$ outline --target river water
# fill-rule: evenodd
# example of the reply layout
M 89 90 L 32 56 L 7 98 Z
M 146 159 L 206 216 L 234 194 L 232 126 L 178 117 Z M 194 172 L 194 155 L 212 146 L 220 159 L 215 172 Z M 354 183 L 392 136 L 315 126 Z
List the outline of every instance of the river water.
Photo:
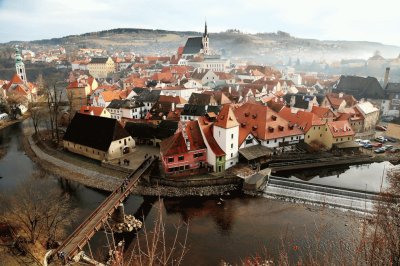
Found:
M 175 234 L 175 225 L 186 221 L 189 225 L 188 242 L 188 252 L 184 260 L 184 265 L 217 265 L 223 260 L 232 263 L 238 263 L 246 257 L 261 254 L 266 250 L 273 256 L 277 256 L 278 248 L 282 237 L 287 237 L 290 245 L 298 246 L 304 250 L 310 240 L 306 236 L 321 228 L 322 239 L 333 242 L 337 238 L 344 238 L 350 235 L 353 227 L 359 224 L 352 214 L 336 210 L 292 203 L 259 197 L 255 198 L 238 194 L 224 197 L 222 202 L 219 197 L 202 198 L 196 197 L 161 199 L 162 204 L 157 200 L 149 199 L 138 196 L 131 196 L 125 204 L 127 213 L 134 214 L 141 206 L 145 211 L 146 216 L 145 221 L 147 228 L 151 228 L 157 216 L 157 208 L 153 206 L 161 206 L 167 230 L 167 239 L 172 241 Z M 12 194 L 16 186 L 31 175 L 38 168 L 24 153 L 21 147 L 22 128 L 28 121 L 0 130 L 0 148 L 6 153 L 0 160 L 0 194 Z M 333 175 L 319 173 L 310 177 L 305 177 L 297 173 L 298 178 L 335 184 L 342 180 L 346 186 L 364 188 L 366 183 L 368 187 L 374 190 L 380 186 L 381 181 L 382 169 L 391 166 L 387 163 L 383 163 L 357 167 L 351 167 Z M 79 184 L 51 177 L 47 180 L 71 195 L 72 204 L 79 209 L 79 216 L 75 223 L 69 230 L 70 232 L 81 222 L 105 199 L 107 193 L 88 188 Z M 104 233 L 98 233 L 91 242 L 92 251 L 96 254 L 105 251 Z M 299 251 L 290 249 L 291 255 L 295 256 Z M 294 179 L 293 173 L 287 174 Z

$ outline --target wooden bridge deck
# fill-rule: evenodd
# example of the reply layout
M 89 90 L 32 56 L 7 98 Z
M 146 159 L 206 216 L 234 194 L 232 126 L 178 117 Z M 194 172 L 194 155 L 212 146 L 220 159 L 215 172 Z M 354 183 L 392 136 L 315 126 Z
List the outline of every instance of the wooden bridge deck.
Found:
M 157 159 L 150 157 L 142 162 L 136 170 L 135 170 L 128 176 L 129 182 L 125 189 L 122 191 L 123 181 L 121 185 L 102 202 L 91 214 L 55 251 L 52 255 L 56 255 L 60 252 L 63 252 L 66 261 L 72 260 L 74 256 L 78 254 L 88 242 L 95 233 L 99 231 L 118 206 L 121 203 L 129 196 L 133 188 L 139 180 L 153 164 Z

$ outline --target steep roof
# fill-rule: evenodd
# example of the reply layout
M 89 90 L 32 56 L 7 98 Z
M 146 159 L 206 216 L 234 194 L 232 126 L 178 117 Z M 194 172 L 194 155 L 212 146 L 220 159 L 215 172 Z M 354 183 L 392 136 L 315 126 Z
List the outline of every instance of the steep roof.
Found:
M 111 142 L 117 140 L 129 137 L 129 135 L 126 131 L 119 123 L 116 119 L 107 118 L 98 116 L 84 115 L 85 114 L 76 113 L 67 129 L 63 140 L 86 146 L 103 151 L 108 151 Z
M 239 131 L 239 145 L 244 141 L 248 134 L 250 133 L 258 139 L 267 140 L 291 136 L 300 135 L 304 133 L 301 130 L 295 127 L 277 113 L 270 108 L 266 106 L 254 103 L 246 103 L 239 107 L 234 110 L 237 120 L 240 124 Z
M 400 83 L 396 83 L 391 82 L 387 83 L 387 84 L 385 88 L 385 93 L 399 93 L 400 91 Z
M 353 95 L 356 99 L 367 98 L 380 99 L 384 97 L 384 92 L 381 85 L 375 77 L 346 76 L 342 75 L 339 80 L 339 81 L 334 90 L 338 92 L 344 92 Z
M 105 64 L 107 62 L 108 58 L 109 57 L 94 57 L 96 58 L 92 58 L 89 64 Z
M 188 54 L 192 55 L 200 53 L 200 50 L 204 48 L 203 46 L 202 37 L 191 37 L 189 38 L 188 38 L 183 50 L 183 54 Z
M 225 155 L 225 153 L 220 147 L 216 141 L 213 135 L 213 129 L 212 131 L 213 125 L 213 123 L 209 123 L 204 117 L 200 117 L 198 120 L 198 122 L 206 140 L 212 151 L 216 156 L 221 156 Z
M 230 128 L 238 126 L 239 124 L 233 111 L 230 106 L 231 105 L 224 105 L 219 113 L 217 117 L 217 120 L 214 125 L 222 128 Z
M 213 95 L 207 94 L 196 93 L 192 93 L 190 97 L 188 102 L 189 104 L 198 105 L 202 105 L 217 104 L 217 103 Z
M 159 90 L 151 90 L 145 89 L 138 93 L 138 95 L 137 100 L 141 102 L 157 102 L 159 99 L 161 91 Z M 133 90 L 136 92 L 135 90 L 136 88 Z
M 335 118 L 335 114 L 330 109 L 325 107 L 313 106 L 311 112 L 318 116 L 318 117 L 323 118 L 328 118 L 330 117 Z
M 201 134 L 199 124 L 195 121 L 188 121 L 183 123 L 183 129 L 172 136 L 164 140 L 160 144 L 160 150 L 163 156 L 167 156 L 185 153 L 189 151 L 193 151 L 201 149 L 206 149 L 205 143 Z M 190 143 L 189 150 L 187 143 Z M 186 140 L 185 136 L 184 131 L 186 134 Z
M 327 125 L 333 137 L 337 137 L 352 136 L 355 134 L 352 128 L 347 120 L 342 120 L 344 121 L 338 121 L 328 122 Z

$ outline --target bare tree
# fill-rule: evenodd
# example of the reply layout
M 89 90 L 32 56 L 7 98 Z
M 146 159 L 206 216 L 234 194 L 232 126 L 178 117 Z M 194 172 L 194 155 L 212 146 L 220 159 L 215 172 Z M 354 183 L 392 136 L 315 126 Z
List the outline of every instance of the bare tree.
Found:
M 43 109 L 39 105 L 33 104 L 29 107 L 30 117 L 32 121 L 33 127 L 34 125 L 35 134 L 38 135 L 39 131 L 39 126 L 40 122 L 44 119 Z
M 61 82 L 54 81 L 50 81 L 45 87 L 46 91 L 47 106 L 49 113 L 48 112 L 51 132 L 52 134 L 52 139 L 56 139 L 57 146 L 59 143 L 60 139 L 59 135 L 58 122 L 60 111 L 60 107 L 63 91 L 56 86 Z
M 133 249 L 129 260 L 125 265 L 180 265 L 183 263 L 183 259 L 188 250 L 187 243 L 187 237 L 189 228 L 188 224 L 178 224 L 175 228 L 175 234 L 172 239 L 167 239 L 166 235 L 167 231 L 163 217 L 162 208 L 162 201 L 159 200 L 159 204 L 157 208 L 157 217 L 154 222 L 154 226 L 152 230 L 149 229 L 144 225 L 142 233 L 137 235 L 137 241 Z M 182 228 L 185 231 L 182 233 Z
M 19 186 L 13 195 L 2 200 L 4 204 L 5 212 L 3 216 L 11 225 L 19 226 L 26 235 L 29 240 L 33 244 L 40 239 L 48 241 L 56 240 L 63 232 L 66 226 L 70 225 L 76 216 L 76 211 L 72 209 L 67 195 L 63 194 L 61 190 L 54 188 L 54 184 L 52 184 L 45 179 L 37 177 L 44 177 L 44 173 L 39 172 L 35 174 L 37 178 L 30 178 Z

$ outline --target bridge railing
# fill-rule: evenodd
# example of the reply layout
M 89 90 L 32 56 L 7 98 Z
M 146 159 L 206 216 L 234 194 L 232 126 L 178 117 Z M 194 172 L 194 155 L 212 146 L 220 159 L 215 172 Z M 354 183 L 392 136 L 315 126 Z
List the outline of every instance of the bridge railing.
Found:
M 120 193 L 123 183 L 121 181 L 121 185 L 114 190 L 88 217 L 84 220 L 54 252 L 53 255 L 58 253 L 60 251 L 69 243 L 70 243 L 74 236 L 80 232 L 93 218 L 116 194 Z M 142 169 L 142 167 L 148 163 L 149 167 L 156 159 L 152 157 L 148 157 L 130 174 L 128 175 L 128 179 L 131 179 L 136 173 Z M 87 242 L 86 237 L 83 240 L 76 244 L 76 247 L 74 250 L 74 252 L 77 248 L 82 249 L 84 245 Z M 125 193 L 117 200 L 119 201 L 127 196 Z M 65 254 L 67 259 L 71 259 L 71 254 Z M 100 222 L 104 223 L 107 217 L 103 217 Z M 137 180 L 131 180 L 130 185 L 135 182 Z M 143 174 L 146 169 L 148 168 L 144 168 Z M 94 228 L 96 231 L 100 229 Z M 111 215 L 108 212 L 107 215 Z M 131 193 L 127 191 L 128 194 Z

